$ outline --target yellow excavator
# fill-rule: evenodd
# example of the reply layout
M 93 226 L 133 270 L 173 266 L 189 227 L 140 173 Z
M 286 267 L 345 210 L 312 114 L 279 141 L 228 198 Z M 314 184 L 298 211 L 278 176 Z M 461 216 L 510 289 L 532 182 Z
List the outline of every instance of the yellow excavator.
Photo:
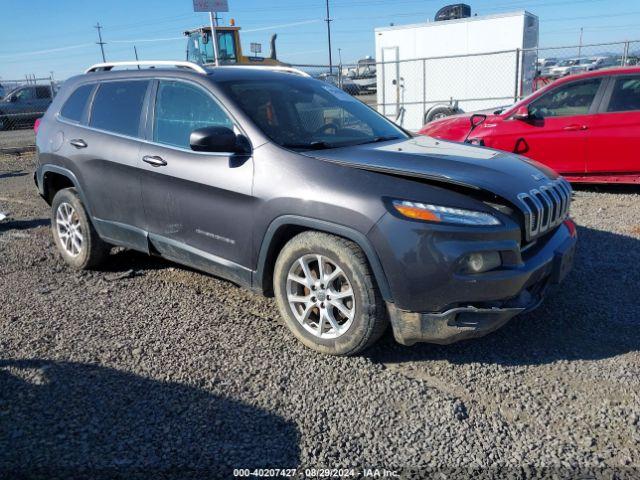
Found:
M 269 57 L 261 57 L 256 55 L 248 56 L 243 55 L 240 39 L 240 29 L 232 19 L 229 26 L 214 26 L 217 41 L 218 61 L 219 65 L 253 65 L 276 66 L 288 66 L 288 64 L 279 61 L 276 56 L 276 33 L 271 38 L 271 51 Z M 188 37 L 187 50 L 187 60 L 202 65 L 215 65 L 214 42 L 211 35 L 212 27 L 204 26 L 187 31 L 183 34 Z

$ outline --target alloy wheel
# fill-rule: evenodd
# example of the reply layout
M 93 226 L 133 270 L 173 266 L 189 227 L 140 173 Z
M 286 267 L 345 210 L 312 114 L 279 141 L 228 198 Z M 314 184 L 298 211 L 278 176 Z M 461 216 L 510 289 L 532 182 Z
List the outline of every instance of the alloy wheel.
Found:
M 287 299 L 292 312 L 303 328 L 316 337 L 324 339 L 332 339 L 341 336 L 350 328 L 355 316 L 355 296 L 350 282 L 344 271 L 332 260 L 320 254 L 308 254 L 297 259 L 290 267 L 287 278 Z
M 66 253 L 73 257 L 78 256 L 82 251 L 84 238 L 83 237 L 82 227 L 78 213 L 71 204 L 64 202 L 58 206 L 56 213 L 56 227 L 59 239 L 62 247 Z

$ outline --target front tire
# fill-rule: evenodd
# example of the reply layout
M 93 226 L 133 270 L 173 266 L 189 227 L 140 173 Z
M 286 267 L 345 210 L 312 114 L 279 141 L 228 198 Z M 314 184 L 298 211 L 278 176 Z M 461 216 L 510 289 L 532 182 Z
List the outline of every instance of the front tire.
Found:
M 55 243 L 64 261 L 73 268 L 79 270 L 90 269 L 100 265 L 109 254 L 110 246 L 101 239 L 95 230 L 77 193 L 74 188 L 67 188 L 57 192 L 52 201 L 52 208 L 51 227 Z
M 309 231 L 299 234 L 285 245 L 279 255 L 274 268 L 274 292 L 282 318 L 295 337 L 308 347 L 322 353 L 334 355 L 353 355 L 369 347 L 379 339 L 388 325 L 388 319 L 385 307 L 365 256 L 361 249 L 352 242 L 326 233 Z

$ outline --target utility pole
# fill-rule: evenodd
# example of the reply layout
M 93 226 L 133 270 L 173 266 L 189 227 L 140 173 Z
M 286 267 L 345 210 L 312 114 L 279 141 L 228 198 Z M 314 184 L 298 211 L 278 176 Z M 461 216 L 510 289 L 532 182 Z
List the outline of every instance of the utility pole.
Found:
M 578 58 L 582 57 L 581 56 L 581 52 L 583 39 L 583 27 L 581 27 L 580 30 L 579 42 L 578 53 Z
M 104 48 L 105 42 L 103 42 L 101 34 L 101 30 L 103 27 L 97 21 L 97 25 L 93 27 L 96 28 L 98 32 L 99 42 L 95 42 L 100 46 L 102 57 L 103 63 L 106 62 Z
M 135 55 L 136 62 L 140 61 L 139 60 L 137 49 L 135 45 L 133 47 L 134 51 L 134 55 Z M 140 65 L 137 66 L 138 70 L 140 70 Z
M 214 17 L 214 12 L 209 12 L 209 16 L 211 31 L 211 39 L 214 56 L 214 62 L 216 67 L 219 66 L 219 59 L 218 44 L 216 27 L 218 26 L 218 16 L 216 11 Z
M 329 0 L 326 0 L 326 14 L 327 16 L 325 20 L 327 23 L 328 42 L 329 54 L 329 60 L 330 76 L 332 73 L 333 66 L 332 63 L 332 54 L 331 39 L 331 35 L 330 22 L 332 21 L 330 17 L 329 8 Z

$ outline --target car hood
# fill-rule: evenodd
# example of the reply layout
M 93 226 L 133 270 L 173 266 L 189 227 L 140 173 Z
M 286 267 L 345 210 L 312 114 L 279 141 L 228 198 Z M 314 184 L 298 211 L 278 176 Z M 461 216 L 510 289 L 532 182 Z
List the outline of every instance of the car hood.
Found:
M 465 140 L 471 128 L 470 119 L 474 114 L 483 114 L 488 117 L 484 120 L 483 124 L 491 123 L 495 122 L 498 116 L 494 114 L 495 108 L 488 110 L 478 111 L 463 113 L 445 117 L 428 123 L 418 132 L 421 134 L 426 135 L 447 140 L 451 140 L 460 142 Z
M 422 178 L 441 183 L 457 185 L 488 191 L 515 203 L 519 193 L 528 191 L 558 177 L 555 172 L 536 162 L 514 154 L 421 136 L 405 140 L 360 145 L 305 153 L 316 158 L 355 168 L 416 178 Z

